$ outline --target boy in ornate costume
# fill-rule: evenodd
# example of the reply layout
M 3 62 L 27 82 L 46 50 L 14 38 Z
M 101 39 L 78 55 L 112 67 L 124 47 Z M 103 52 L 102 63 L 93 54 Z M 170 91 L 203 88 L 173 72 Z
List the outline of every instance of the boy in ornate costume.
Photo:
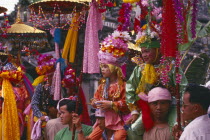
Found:
M 143 64 L 139 64 L 134 68 L 133 72 L 130 77 L 126 84 L 126 100 L 132 115 L 130 119 L 127 122 L 127 124 L 132 124 L 131 127 L 131 131 L 135 132 L 137 137 L 136 138 L 141 138 L 143 134 L 144 130 L 148 131 L 153 127 L 154 123 L 150 115 L 150 110 L 148 104 L 148 103 L 145 99 L 145 98 L 147 94 L 150 90 L 152 86 L 157 85 L 161 83 L 161 77 L 165 76 L 169 77 L 169 81 L 166 86 L 172 94 L 173 97 L 174 95 L 175 84 L 176 86 L 175 80 L 176 82 L 175 75 L 175 68 L 173 64 L 173 60 L 168 66 L 161 64 L 160 42 L 158 38 L 159 38 L 157 33 L 153 31 L 154 32 L 149 32 L 145 33 L 145 31 L 143 31 L 138 33 L 136 41 L 136 45 L 140 47 L 141 47 L 141 51 L 143 60 L 144 62 Z M 183 92 L 187 84 L 187 81 L 181 70 L 179 71 L 182 75 L 180 86 L 180 93 L 184 93 Z M 176 103 L 172 99 L 172 104 L 175 106 Z M 135 139 L 135 134 L 132 134 L 131 138 L 132 137 Z M 171 120 L 175 121 L 175 119 L 171 117 Z M 142 123 L 143 122 L 144 129 L 143 130 Z M 166 69 L 168 70 L 167 73 L 165 73 Z
M 48 111 L 48 105 L 51 99 L 52 101 L 53 99 L 53 91 L 51 91 L 51 85 L 54 69 L 55 71 L 54 66 L 56 61 L 57 60 L 52 57 L 54 56 L 48 55 L 40 55 L 38 59 L 38 65 L 36 68 L 37 73 L 40 75 L 39 77 L 35 79 L 33 85 L 37 87 L 36 88 L 34 94 L 32 98 L 31 107 L 32 107 L 34 116 L 35 116 L 43 121 L 45 121 Z
M 105 129 L 106 135 L 109 140 L 112 136 L 114 140 L 125 140 L 127 134 L 124 128 L 124 124 L 123 115 L 130 113 L 126 105 L 125 96 L 125 83 L 123 80 L 123 75 L 122 71 L 120 67 L 126 60 L 125 53 L 127 50 L 127 43 L 130 38 L 127 32 L 123 32 L 115 31 L 113 34 L 105 38 L 101 45 L 101 49 L 98 54 L 101 70 L 103 77 L 99 86 L 95 94 L 93 99 L 91 101 L 91 105 L 95 108 L 99 109 L 104 112 L 104 118 L 100 122 L 100 126 L 97 119 L 93 132 L 88 138 L 97 140 L 102 138 L 102 134 Z M 100 127 L 104 122 L 105 128 Z
M 1 120 L 1 132 L 0 139 L 6 139 L 4 140 L 11 139 L 20 139 L 23 135 L 25 124 L 24 116 L 23 112 L 30 101 L 29 89 L 26 89 L 29 87 L 27 87 L 30 83 L 26 82 L 27 78 L 22 70 L 20 66 L 15 67 L 15 64 L 11 63 L 12 58 L 9 54 L 2 52 L 0 52 L 0 96 L 3 97 L 4 101 L 2 105 L 2 110 L 1 117 L 0 122 Z

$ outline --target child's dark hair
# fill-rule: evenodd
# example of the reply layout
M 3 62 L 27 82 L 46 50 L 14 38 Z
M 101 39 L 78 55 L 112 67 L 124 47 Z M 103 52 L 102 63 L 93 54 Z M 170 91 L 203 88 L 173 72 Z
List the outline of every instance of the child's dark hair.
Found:
M 81 103 L 78 103 L 78 107 L 77 112 L 75 111 L 76 109 L 76 101 L 67 99 L 65 99 L 61 101 L 60 100 L 59 107 L 61 107 L 65 105 L 67 106 L 67 111 L 70 113 L 74 112 L 77 113 L 79 116 L 82 112 L 82 107 Z

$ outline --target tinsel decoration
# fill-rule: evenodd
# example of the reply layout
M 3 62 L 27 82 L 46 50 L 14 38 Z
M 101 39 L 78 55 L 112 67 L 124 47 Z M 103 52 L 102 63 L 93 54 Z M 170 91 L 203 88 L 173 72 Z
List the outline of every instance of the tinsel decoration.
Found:
M 130 23 L 130 16 L 132 7 L 130 3 L 123 3 L 121 8 L 119 12 L 120 17 L 118 17 L 118 22 L 122 23 L 118 26 L 118 30 L 121 31 L 129 31 Z
M 177 34 L 176 25 L 175 16 L 176 18 L 175 10 L 173 4 L 173 0 L 164 0 L 163 3 L 162 23 L 162 27 L 161 42 L 161 48 L 162 54 L 166 57 L 175 57 L 178 46 L 177 48 Z
M 197 14 L 198 8 L 197 10 L 198 0 L 193 0 L 192 7 L 193 7 L 192 11 L 192 15 L 190 16 L 192 16 L 191 27 L 192 38 L 195 38 L 196 36 L 196 24 Z
M 169 83 L 169 79 L 168 74 L 170 70 L 170 67 L 171 61 L 168 61 L 165 56 L 162 56 L 161 60 L 160 61 L 160 65 L 163 66 L 164 66 L 161 70 L 161 71 L 157 72 L 161 74 L 160 75 L 161 82 L 163 85 L 167 85 Z

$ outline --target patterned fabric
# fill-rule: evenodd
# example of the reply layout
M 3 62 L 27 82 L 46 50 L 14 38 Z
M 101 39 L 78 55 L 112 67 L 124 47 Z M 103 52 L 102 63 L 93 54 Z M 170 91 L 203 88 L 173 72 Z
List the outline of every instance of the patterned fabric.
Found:
M 98 34 L 98 30 L 102 29 L 102 27 L 101 12 L 100 14 L 97 8 L 98 6 L 96 2 L 94 0 L 91 4 L 89 13 L 86 26 L 85 37 L 84 51 L 83 66 L 83 72 L 86 73 L 100 73 L 99 67 L 99 63 L 97 54 L 99 51 L 99 45 Z
M 109 101 L 113 101 L 113 107 L 116 112 L 120 111 L 123 112 L 129 112 L 126 104 L 125 97 L 125 82 L 121 85 L 117 84 L 119 83 L 111 84 L 110 87 L 108 89 L 108 99 Z M 104 100 L 103 93 L 103 89 L 105 84 L 100 84 L 95 94 L 94 95 L 94 99 L 99 100 L 97 101 Z
M 34 115 L 35 116 L 39 118 L 43 116 L 42 112 L 41 111 L 47 112 L 45 111 L 47 111 L 47 107 L 46 105 L 48 104 L 49 98 L 50 92 L 49 94 L 50 88 L 49 86 L 48 92 L 47 90 L 46 92 L 43 85 L 45 84 L 42 83 L 38 85 L 35 90 L 34 94 L 32 98 L 32 102 L 31 103 Z
M 113 110 L 106 110 L 105 113 L 105 124 L 106 128 L 108 128 L 112 130 L 118 130 L 123 129 L 124 122 L 123 121 L 121 118 L 121 113 L 124 114 L 128 114 L 129 112 L 129 110 L 126 104 L 125 97 L 125 82 L 121 85 L 118 84 L 120 83 L 111 84 L 108 89 L 108 97 L 106 100 L 108 100 L 113 102 Z M 104 96 L 103 97 L 104 85 L 105 85 L 104 83 L 100 85 L 99 86 L 95 94 L 94 95 L 94 99 L 98 101 L 100 101 L 105 100 Z

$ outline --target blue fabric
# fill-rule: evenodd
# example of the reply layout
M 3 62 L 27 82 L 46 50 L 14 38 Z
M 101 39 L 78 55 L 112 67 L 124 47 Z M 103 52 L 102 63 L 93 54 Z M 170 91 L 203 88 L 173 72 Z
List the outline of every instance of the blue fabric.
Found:
M 56 27 L 54 34 L 54 41 L 59 44 L 60 44 L 61 40 L 61 29 L 57 28 Z
M 59 58 L 58 60 L 57 58 L 56 64 L 59 63 L 60 63 L 60 69 L 62 74 L 64 74 L 64 72 L 67 66 L 65 63 L 65 59 L 61 58 Z
M 23 78 L 24 83 L 28 92 L 29 92 L 31 99 L 33 95 L 33 92 L 31 88 L 30 89 L 30 85 L 27 84 L 29 83 L 27 83 L 25 78 Z

